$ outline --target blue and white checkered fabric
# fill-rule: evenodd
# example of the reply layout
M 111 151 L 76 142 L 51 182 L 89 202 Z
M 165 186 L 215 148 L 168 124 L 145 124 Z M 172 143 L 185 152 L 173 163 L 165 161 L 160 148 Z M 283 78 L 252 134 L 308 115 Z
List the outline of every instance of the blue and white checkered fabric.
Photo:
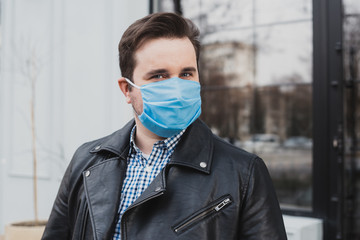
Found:
M 113 240 L 121 240 L 121 217 L 126 210 L 145 190 L 170 160 L 170 158 L 176 146 L 185 130 L 182 131 L 178 134 L 161 141 L 156 142 L 148 159 L 135 144 L 134 140 L 135 126 L 133 127 L 130 137 L 130 148 L 127 163 L 128 163 L 126 175 L 122 188 L 118 220 L 113 238 Z

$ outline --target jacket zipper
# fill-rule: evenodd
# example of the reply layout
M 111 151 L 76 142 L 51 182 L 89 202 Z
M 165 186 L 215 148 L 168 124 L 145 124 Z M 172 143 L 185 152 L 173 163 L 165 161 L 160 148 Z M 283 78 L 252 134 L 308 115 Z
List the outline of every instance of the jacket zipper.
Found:
M 211 214 L 215 212 L 218 212 L 226 206 L 230 204 L 232 202 L 230 198 L 231 197 L 227 197 L 219 203 L 208 208 L 195 216 L 191 218 L 187 221 L 174 228 L 174 231 L 177 233 L 184 229 L 184 228 L 197 221 L 206 217 L 206 216 Z

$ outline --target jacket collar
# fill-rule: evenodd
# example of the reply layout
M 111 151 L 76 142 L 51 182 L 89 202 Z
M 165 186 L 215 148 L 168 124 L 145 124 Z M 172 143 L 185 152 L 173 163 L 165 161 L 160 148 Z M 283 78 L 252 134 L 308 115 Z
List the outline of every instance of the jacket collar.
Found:
M 127 123 L 124 127 L 110 135 L 98 141 L 100 143 L 90 150 L 91 153 L 97 153 L 103 151 L 107 151 L 115 154 L 120 157 L 124 159 L 126 159 L 128 154 L 130 141 L 130 137 L 131 131 L 133 127 L 135 124 L 135 120 L 133 119 Z
M 213 142 L 212 133 L 208 127 L 200 120 L 196 120 L 192 125 L 188 127 L 182 138 L 176 147 L 171 160 L 169 164 L 180 165 L 189 167 L 200 171 L 209 174 L 211 169 L 213 150 Z
M 210 173 L 211 166 L 212 162 L 213 144 L 212 132 L 210 130 L 202 121 L 198 119 L 191 125 L 186 130 L 176 147 L 169 165 L 180 165 L 192 168 L 205 173 Z M 124 159 L 126 159 L 128 154 L 131 130 L 135 123 L 135 121 L 131 120 L 121 129 L 107 137 L 103 138 L 97 146 L 91 150 L 92 153 L 96 153 L 102 151 L 109 151 L 119 156 Z

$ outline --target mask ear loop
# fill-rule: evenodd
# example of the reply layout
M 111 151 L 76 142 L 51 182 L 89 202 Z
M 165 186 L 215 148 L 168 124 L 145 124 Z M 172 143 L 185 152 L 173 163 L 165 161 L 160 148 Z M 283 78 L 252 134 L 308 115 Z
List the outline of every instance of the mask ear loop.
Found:
M 136 85 L 127 78 L 124 77 L 125 80 L 132 86 L 138 89 L 140 89 L 140 87 Z M 139 117 L 141 114 L 138 114 L 133 106 L 133 110 L 135 114 Z
M 126 78 L 124 78 L 130 85 L 138 89 L 140 89 L 140 87 L 136 85 L 128 79 Z

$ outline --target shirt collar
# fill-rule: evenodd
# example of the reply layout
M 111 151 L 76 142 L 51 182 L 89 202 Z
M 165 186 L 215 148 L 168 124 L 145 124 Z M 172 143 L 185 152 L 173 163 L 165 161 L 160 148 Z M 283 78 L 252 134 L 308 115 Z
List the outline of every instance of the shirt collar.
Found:
M 163 140 L 158 141 L 154 143 L 154 146 L 160 148 L 167 148 L 168 151 L 172 151 L 180 140 L 182 135 L 183 135 L 186 130 L 185 128 L 184 130 L 183 130 L 177 134 L 174 135 Z M 131 131 L 130 138 L 130 148 L 129 153 L 130 153 L 134 150 L 139 153 L 141 153 L 141 151 L 136 145 L 134 140 L 135 136 L 136 129 L 136 125 L 134 125 Z

